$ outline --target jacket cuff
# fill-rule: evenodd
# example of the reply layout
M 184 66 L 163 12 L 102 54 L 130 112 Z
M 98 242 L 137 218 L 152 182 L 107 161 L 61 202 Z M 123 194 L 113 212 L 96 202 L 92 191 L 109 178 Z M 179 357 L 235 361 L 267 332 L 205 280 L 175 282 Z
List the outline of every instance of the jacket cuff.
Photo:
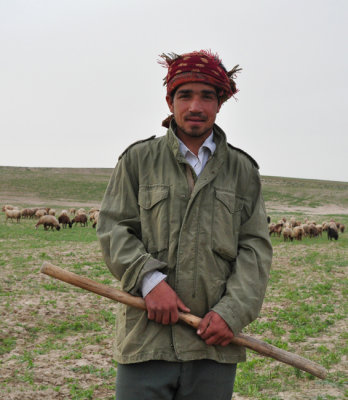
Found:
M 158 285 L 161 281 L 165 280 L 167 276 L 161 272 L 157 270 L 155 271 L 151 271 L 145 274 L 141 284 L 141 287 L 142 297 L 145 298 L 147 294 L 151 292 L 154 287 Z
M 236 335 L 241 332 L 244 327 L 244 326 L 241 320 L 235 313 L 231 307 L 225 301 L 224 303 L 223 299 L 211 309 L 213 311 L 219 314 L 224 320 L 232 331 L 234 335 Z
M 127 270 L 123 275 L 121 281 L 121 285 L 123 289 L 129 293 L 137 296 L 142 295 L 141 290 L 142 283 L 145 275 L 150 272 L 162 270 L 167 267 L 167 264 L 158 260 L 154 258 L 151 255 L 147 254 L 138 258 Z

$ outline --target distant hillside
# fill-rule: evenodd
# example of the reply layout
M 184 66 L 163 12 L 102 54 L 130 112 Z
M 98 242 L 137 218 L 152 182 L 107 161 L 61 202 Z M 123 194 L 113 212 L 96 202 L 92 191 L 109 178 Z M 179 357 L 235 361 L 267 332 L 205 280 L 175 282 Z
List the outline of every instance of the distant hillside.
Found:
M 348 182 L 343 182 L 293 178 L 262 176 L 263 194 L 268 209 L 289 208 L 300 211 L 305 211 L 311 209 L 323 210 L 322 214 L 348 214 Z
M 109 179 L 113 169 L 101 168 L 40 168 L 18 167 L 0 167 L 0 200 L 2 204 L 9 203 L 22 206 L 31 204 L 70 205 L 82 205 L 91 206 L 100 204 Z M 324 214 L 348 213 L 348 182 L 328 181 L 262 176 L 263 194 L 268 209 L 275 212 L 288 209 L 305 212 L 309 210 L 322 209 Z
M 0 185 L 1 189 L 0 196 L 1 201 L 7 200 L 13 203 L 20 204 L 55 203 L 55 204 L 66 203 L 79 203 L 89 205 L 95 205 L 101 203 L 102 197 L 113 169 L 75 168 L 40 168 L 18 167 L 0 167 Z

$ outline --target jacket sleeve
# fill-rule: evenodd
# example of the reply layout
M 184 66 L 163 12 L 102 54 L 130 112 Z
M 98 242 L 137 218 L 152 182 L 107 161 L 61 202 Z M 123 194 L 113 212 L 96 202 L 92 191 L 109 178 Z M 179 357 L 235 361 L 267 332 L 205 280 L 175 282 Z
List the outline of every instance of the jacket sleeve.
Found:
M 266 212 L 261 192 L 261 184 L 259 174 L 257 169 L 253 168 L 246 188 L 244 208 L 243 208 L 238 240 L 238 254 L 235 261 L 232 266 L 232 272 L 226 283 L 226 290 L 224 295 L 218 303 L 213 307 L 213 311 L 217 312 L 226 322 L 234 333 L 237 334 L 247 325 L 257 318 L 264 298 L 268 281 L 272 258 L 272 248 L 269 237 Z
M 136 168 L 129 160 L 128 152 L 119 161 L 111 177 L 102 202 L 98 223 L 97 234 L 104 259 L 111 272 L 121 283 L 122 289 L 134 295 L 141 295 L 141 285 L 143 277 L 148 272 L 165 268 L 166 264 L 153 258 L 146 250 L 141 239 L 141 230 L 140 215 L 138 203 L 138 180 L 136 174 Z

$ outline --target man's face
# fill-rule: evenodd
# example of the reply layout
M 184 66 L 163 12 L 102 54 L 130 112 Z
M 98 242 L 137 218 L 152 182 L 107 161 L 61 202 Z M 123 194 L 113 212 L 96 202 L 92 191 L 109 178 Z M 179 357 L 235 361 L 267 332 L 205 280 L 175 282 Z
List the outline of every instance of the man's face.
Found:
M 219 104 L 215 88 L 213 86 L 202 83 L 189 83 L 179 86 L 176 92 L 173 99 L 169 96 L 166 97 L 167 102 L 171 112 L 173 113 L 177 124 L 179 137 L 181 134 L 193 137 L 200 137 L 207 136 L 211 133 L 216 116 L 220 109 L 221 105 Z

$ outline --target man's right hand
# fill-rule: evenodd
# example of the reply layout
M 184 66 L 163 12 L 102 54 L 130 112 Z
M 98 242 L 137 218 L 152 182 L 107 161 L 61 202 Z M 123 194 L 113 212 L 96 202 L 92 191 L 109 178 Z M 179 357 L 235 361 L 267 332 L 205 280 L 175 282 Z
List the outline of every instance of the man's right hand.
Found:
M 148 319 L 153 320 L 159 323 L 166 325 L 171 324 L 175 324 L 178 320 L 178 311 L 189 312 L 190 310 L 180 299 L 177 295 L 175 291 L 163 280 L 150 291 L 145 297 L 145 301 L 148 313 Z

